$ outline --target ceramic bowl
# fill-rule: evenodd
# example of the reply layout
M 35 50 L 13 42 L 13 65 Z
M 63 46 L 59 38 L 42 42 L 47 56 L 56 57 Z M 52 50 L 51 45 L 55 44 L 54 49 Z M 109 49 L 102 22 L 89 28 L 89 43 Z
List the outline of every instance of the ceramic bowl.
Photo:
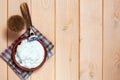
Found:
M 38 42 L 43 46 L 44 50 L 45 53 L 43 54 L 45 54 L 44 57 L 44 58 L 41 64 L 38 66 L 34 68 L 27 68 L 22 66 L 17 62 L 15 57 L 17 46 L 20 45 L 21 41 L 29 38 L 27 37 L 23 37 L 25 38 L 21 38 L 17 41 L 16 42 L 13 46 L 12 52 L 12 56 L 11 56 L 14 62 L 17 66 L 23 70 L 28 71 L 33 71 L 39 69 L 41 67 L 43 67 L 41 66 L 45 63 L 46 59 L 47 52 L 45 47 L 41 41 L 39 39 Z

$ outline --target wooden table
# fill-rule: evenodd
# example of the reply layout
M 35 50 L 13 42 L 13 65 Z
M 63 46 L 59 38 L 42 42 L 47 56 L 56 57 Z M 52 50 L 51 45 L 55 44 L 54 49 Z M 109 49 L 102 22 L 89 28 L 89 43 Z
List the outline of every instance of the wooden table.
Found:
M 27 80 L 120 80 L 120 0 L 0 0 L 0 50 L 1 52 L 15 40 L 19 35 L 14 33 L 7 30 L 6 22 L 9 17 L 17 14 L 21 15 L 19 7 L 22 2 L 26 1 L 31 9 L 31 14 L 33 23 L 36 27 L 38 29 L 49 39 L 53 42 L 55 46 L 54 51 L 55 55 L 45 63 L 45 65 L 40 69 L 34 72 Z M 0 80 L 20 80 L 7 64 L 0 58 Z

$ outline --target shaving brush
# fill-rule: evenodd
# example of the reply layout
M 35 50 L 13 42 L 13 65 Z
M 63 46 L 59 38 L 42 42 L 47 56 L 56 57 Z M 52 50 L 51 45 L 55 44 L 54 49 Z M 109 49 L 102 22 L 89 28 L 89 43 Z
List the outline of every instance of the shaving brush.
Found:
M 24 20 L 21 16 L 17 15 L 14 15 L 10 17 L 7 22 L 7 27 L 8 25 L 9 30 L 16 32 L 19 32 L 23 30 L 25 26 L 25 24 Z

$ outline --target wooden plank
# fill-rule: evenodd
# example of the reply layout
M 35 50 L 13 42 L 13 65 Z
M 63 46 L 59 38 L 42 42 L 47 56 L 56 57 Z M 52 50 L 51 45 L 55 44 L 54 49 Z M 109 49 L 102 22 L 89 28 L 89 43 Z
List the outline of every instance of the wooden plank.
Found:
M 79 72 L 78 74 L 79 66 L 79 57 L 78 59 L 79 51 L 78 47 L 79 43 L 79 20 L 78 22 L 79 18 L 79 0 L 56 0 L 56 80 L 79 80 Z
M 104 40 L 104 60 L 103 64 L 104 62 L 103 67 L 103 80 L 120 80 L 120 43 L 119 45 L 120 41 L 120 1 L 118 0 L 104 0 L 104 38 L 103 36 Z
M 6 47 L 7 49 L 7 28 L 6 24 L 7 18 L 7 0 L 0 0 L 0 45 L 1 43 L 0 48 L 0 52 L 2 52 Z M 6 65 L 5 61 L 3 61 L 0 57 L 0 79 L 3 80 L 7 80 L 7 63 Z
M 32 0 L 32 18 L 33 24 L 36 28 L 40 30 L 40 32 L 42 32 L 48 39 L 54 43 L 54 0 Z M 51 58 L 47 61 L 46 62 L 43 66 L 43 67 L 38 70 L 34 73 L 33 74 L 31 78 L 31 80 L 54 80 L 54 57 Z
M 8 0 L 8 18 L 13 15 L 21 15 L 20 8 L 20 4 L 23 2 L 27 2 L 30 7 L 30 0 Z M 12 45 L 10 44 L 16 39 L 22 34 L 26 31 L 24 30 L 20 33 L 15 33 L 11 31 L 8 31 L 8 45 Z M 18 77 L 9 66 L 8 68 L 8 80 L 20 80 Z
M 102 0 L 90 0 L 92 1 L 86 0 L 81 0 L 80 5 L 80 15 L 81 13 L 80 18 L 80 41 L 81 39 L 80 44 L 80 80 L 102 80 Z M 105 80 L 107 80 L 106 78 Z

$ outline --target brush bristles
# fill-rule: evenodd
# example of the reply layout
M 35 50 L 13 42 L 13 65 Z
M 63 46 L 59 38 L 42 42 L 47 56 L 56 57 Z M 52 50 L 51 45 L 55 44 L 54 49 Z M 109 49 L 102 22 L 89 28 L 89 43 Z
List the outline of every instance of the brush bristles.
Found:
M 19 15 L 15 15 L 13 16 L 12 16 L 8 19 L 7 24 L 8 28 L 12 31 L 17 32 L 19 32 L 23 30 L 25 25 L 24 19 L 20 16 Z

